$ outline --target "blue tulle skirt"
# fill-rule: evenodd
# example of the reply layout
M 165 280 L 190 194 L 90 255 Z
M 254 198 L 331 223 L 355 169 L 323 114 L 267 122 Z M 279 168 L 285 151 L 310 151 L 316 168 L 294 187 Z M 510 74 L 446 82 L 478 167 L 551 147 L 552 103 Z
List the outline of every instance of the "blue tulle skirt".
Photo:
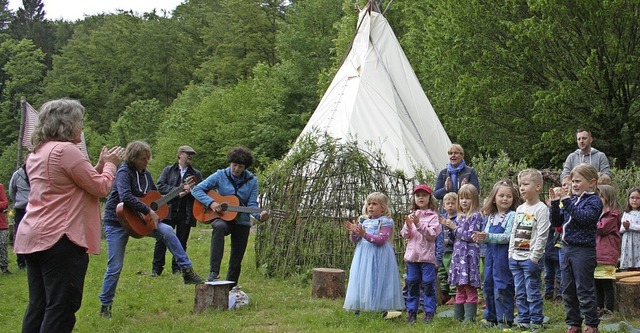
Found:
M 344 308 L 348 310 L 377 311 L 400 310 L 404 309 L 404 300 L 402 296 L 399 270 L 392 245 L 388 242 L 381 246 L 376 245 L 363 239 L 357 244 L 354 254 L 349 275 L 348 285 L 345 299 Z

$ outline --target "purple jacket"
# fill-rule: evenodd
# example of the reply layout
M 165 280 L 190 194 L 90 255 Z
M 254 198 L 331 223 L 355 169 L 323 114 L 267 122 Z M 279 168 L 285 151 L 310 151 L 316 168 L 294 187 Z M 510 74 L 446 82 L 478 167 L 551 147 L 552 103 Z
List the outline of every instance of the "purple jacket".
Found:
M 621 225 L 621 219 L 620 212 L 616 210 L 612 212 L 610 209 L 606 209 L 601 216 L 597 224 L 596 253 L 598 264 L 615 265 L 617 264 L 620 254 L 621 240 L 621 235 L 619 230 Z

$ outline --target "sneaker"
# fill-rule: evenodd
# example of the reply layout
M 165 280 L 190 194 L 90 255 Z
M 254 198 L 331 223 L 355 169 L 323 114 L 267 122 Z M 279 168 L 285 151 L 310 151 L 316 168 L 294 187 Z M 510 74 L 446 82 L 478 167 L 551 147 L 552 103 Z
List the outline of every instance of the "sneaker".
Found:
M 580 333 L 581 331 L 581 327 L 579 326 L 571 326 L 567 329 L 566 333 Z
M 102 305 L 101 308 L 100 312 L 100 316 L 107 319 L 111 319 L 112 316 L 111 311 L 111 305 Z
M 416 322 L 417 318 L 417 313 L 413 311 L 409 311 L 411 312 L 408 312 L 407 323 L 410 324 L 414 324 Z
M 151 277 L 157 277 L 162 274 L 161 273 L 161 272 L 154 270 L 152 270 L 150 274 Z
M 211 272 L 207 280 L 209 282 L 211 282 L 219 280 L 219 274 L 216 272 Z
M 434 314 L 432 313 L 425 313 L 425 315 L 422 321 L 423 321 L 424 324 L 428 324 L 429 323 L 433 320 L 434 316 Z
M 382 313 L 382 317 L 385 319 L 393 319 L 401 316 L 402 312 L 398 311 L 385 311 Z
M 183 269 L 182 272 L 184 283 L 185 284 L 199 284 L 204 283 L 204 279 L 197 275 L 193 270 L 193 268 L 189 268 L 187 269 Z
M 598 333 L 599 331 L 597 327 L 587 326 L 586 325 L 582 332 L 585 333 Z
M 516 327 L 517 330 L 524 331 L 529 331 L 529 329 L 530 325 L 527 323 L 517 323 L 515 327 Z
M 541 332 L 545 329 L 544 328 L 543 324 L 530 324 L 529 328 L 529 332 Z
M 605 308 L 606 309 L 602 309 L 602 310 L 599 314 L 599 319 L 602 320 L 607 320 L 611 318 L 613 314 L 612 311 L 609 310 Z
M 172 269 L 172 274 L 175 275 L 180 275 L 182 273 L 180 269 L 176 268 Z
M 492 321 L 487 321 L 486 319 L 482 319 L 480 323 L 480 327 L 483 328 L 492 328 L 497 326 L 497 323 Z

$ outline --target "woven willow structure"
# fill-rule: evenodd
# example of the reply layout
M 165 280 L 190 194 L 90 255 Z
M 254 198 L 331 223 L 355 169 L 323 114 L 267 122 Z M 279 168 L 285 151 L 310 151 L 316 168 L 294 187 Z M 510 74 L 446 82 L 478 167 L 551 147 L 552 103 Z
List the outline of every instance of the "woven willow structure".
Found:
M 268 276 L 283 276 L 307 272 L 314 267 L 340 268 L 348 271 L 355 246 L 350 240 L 344 225 L 345 221 L 361 215 L 366 195 L 375 191 L 384 193 L 390 198 L 390 207 L 396 226 L 393 240 L 398 260 L 401 265 L 404 252 L 404 243 L 399 234 L 415 180 L 405 178 L 401 172 L 390 170 L 379 154 L 363 151 L 354 143 L 340 144 L 329 138 L 318 140 L 309 137 L 298 142 L 295 151 L 265 173 L 266 178 L 261 180 L 262 206 L 288 210 L 291 215 L 286 219 L 271 219 L 266 223 L 258 226 L 256 240 L 257 267 Z

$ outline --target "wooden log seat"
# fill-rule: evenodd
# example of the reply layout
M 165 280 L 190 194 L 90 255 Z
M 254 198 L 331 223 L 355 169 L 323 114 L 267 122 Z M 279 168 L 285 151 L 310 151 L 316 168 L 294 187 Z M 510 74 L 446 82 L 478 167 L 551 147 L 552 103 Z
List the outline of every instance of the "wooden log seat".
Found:
M 345 271 L 341 269 L 325 268 L 312 268 L 312 296 L 323 298 L 331 298 L 333 299 L 345 297 L 345 284 L 346 276 Z
M 221 310 L 226 310 L 229 306 L 229 292 L 234 282 L 230 281 L 220 280 L 221 281 L 208 282 L 196 285 L 195 291 L 194 312 L 196 313 L 200 313 L 211 307 Z

